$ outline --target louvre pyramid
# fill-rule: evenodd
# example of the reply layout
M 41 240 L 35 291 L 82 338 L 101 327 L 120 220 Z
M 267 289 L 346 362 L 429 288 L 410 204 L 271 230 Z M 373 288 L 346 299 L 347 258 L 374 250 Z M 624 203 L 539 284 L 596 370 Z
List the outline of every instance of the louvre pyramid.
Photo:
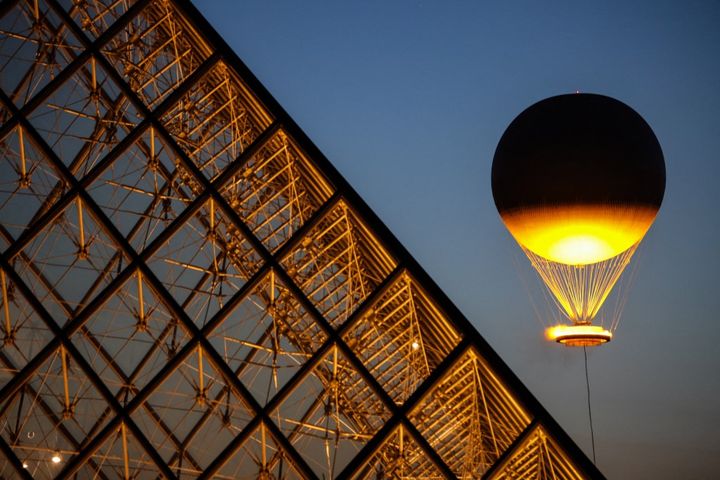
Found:
M 554 479 L 603 478 L 597 470 L 187 0 L 5 0 L 0 7 L 0 220 L 2 287 L 0 373 L 0 478 L 153 479 L 157 478 Z

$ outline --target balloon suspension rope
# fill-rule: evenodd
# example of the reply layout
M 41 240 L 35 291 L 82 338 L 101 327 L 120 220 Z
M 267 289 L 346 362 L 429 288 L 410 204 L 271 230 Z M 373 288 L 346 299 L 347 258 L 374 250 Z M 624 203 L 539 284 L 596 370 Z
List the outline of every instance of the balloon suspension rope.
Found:
M 587 393 L 588 409 L 592 448 L 593 462 L 595 465 L 596 461 L 595 442 L 592 415 L 591 405 L 590 398 L 590 387 L 588 369 L 587 350 L 585 346 L 583 348 L 584 353 L 585 375 L 586 377 Z

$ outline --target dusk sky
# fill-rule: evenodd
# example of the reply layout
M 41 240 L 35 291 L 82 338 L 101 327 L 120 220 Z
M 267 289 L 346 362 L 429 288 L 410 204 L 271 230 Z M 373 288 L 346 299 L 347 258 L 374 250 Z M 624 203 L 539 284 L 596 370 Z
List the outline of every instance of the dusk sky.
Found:
M 489 2 L 388 1 L 196 1 L 196 5 L 241 58 L 576 442 L 591 455 L 582 351 L 546 342 L 535 309 L 541 296 L 541 283 L 495 211 L 490 185 L 491 162 L 498 140 L 512 119 L 529 105 L 549 96 L 578 91 L 613 96 L 637 110 L 652 127 L 664 151 L 667 173 L 664 205 L 633 262 L 636 272 L 619 327 L 611 343 L 588 351 L 598 467 L 610 479 L 716 479 L 720 473 L 720 292 L 717 281 L 720 269 L 720 1 Z

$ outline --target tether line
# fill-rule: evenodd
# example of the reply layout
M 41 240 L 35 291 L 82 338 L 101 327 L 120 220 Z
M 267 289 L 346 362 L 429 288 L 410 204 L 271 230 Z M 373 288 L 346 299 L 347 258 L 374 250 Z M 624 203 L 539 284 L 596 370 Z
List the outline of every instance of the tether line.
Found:
M 588 409 L 590 429 L 591 437 L 592 451 L 593 463 L 596 464 L 596 458 L 595 445 L 593 424 L 592 415 L 590 396 L 590 387 L 588 369 L 587 350 L 585 346 L 583 346 L 585 371 L 587 391 L 587 395 Z

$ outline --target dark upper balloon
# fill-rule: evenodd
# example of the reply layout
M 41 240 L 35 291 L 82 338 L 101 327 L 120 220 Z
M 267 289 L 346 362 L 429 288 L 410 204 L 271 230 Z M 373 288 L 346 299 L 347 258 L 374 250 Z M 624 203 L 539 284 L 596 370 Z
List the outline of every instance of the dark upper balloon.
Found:
M 601 95 L 580 93 L 551 97 L 532 105 L 515 118 L 503 135 L 496 149 L 492 169 L 492 189 L 496 205 L 500 213 L 518 208 L 558 205 L 597 204 L 642 205 L 659 207 L 663 198 L 665 186 L 665 166 L 662 152 L 657 139 L 649 126 L 638 113 L 620 101 Z

